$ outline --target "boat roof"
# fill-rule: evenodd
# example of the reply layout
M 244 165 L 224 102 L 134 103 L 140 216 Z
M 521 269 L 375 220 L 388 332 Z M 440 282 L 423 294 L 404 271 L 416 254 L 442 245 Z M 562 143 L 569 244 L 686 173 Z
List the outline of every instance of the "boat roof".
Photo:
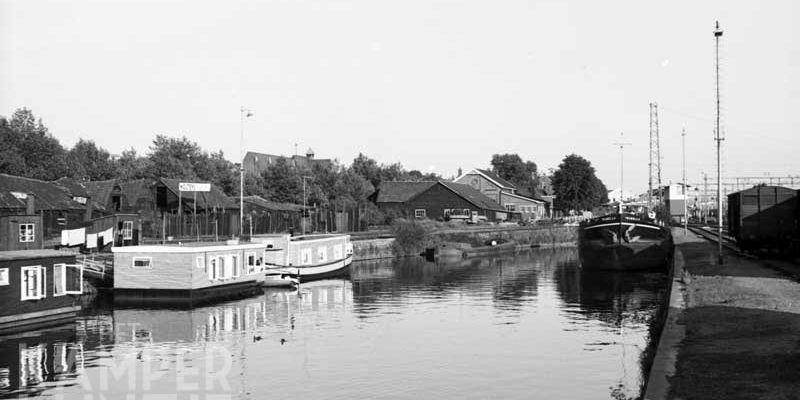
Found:
M 263 243 L 248 243 L 228 244 L 225 242 L 186 242 L 188 243 L 157 245 L 148 245 L 117 247 L 112 248 L 112 253 L 199 253 L 213 251 L 238 250 L 249 249 L 272 250 L 274 249 L 265 249 L 266 245 Z
M 58 257 L 75 257 L 76 253 L 68 251 L 49 249 L 34 249 L 31 250 L 0 251 L 0 261 L 24 260 L 29 259 L 55 258 Z

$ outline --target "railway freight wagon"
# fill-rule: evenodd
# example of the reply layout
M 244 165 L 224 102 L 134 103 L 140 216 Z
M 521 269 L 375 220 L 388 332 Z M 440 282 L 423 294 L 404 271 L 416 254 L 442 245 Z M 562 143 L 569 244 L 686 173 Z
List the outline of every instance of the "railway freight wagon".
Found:
M 765 249 L 784 252 L 789 250 L 793 247 L 793 243 L 798 237 L 798 230 L 797 191 L 788 188 L 776 186 L 758 186 L 728 195 L 728 210 L 729 232 L 736 240 L 740 248 L 744 250 Z

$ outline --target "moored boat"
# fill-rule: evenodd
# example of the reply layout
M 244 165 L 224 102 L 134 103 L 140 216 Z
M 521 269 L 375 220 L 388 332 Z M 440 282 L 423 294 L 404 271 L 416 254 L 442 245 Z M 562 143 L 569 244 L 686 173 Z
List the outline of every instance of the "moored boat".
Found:
M 302 282 L 344 275 L 348 272 L 353 256 L 353 249 L 349 235 L 341 234 L 322 234 L 295 236 L 284 234 L 280 235 L 258 235 L 251 238 L 252 242 L 265 244 L 267 250 L 272 249 L 278 249 L 282 251 L 266 253 L 264 273 L 269 274 L 279 271 L 278 275 L 287 270 L 295 278 Z
M 670 230 L 651 221 L 633 214 L 615 213 L 591 219 L 581 224 L 579 228 L 579 252 L 582 268 L 589 270 L 615 270 L 622 271 L 667 269 L 672 256 L 674 246 Z

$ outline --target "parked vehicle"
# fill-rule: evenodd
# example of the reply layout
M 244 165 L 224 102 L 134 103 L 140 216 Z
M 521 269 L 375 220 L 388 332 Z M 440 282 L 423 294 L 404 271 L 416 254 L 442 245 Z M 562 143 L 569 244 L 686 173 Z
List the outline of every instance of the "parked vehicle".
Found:
M 793 189 L 776 186 L 755 186 L 755 187 L 728 195 L 728 210 L 729 234 L 734 238 L 741 249 L 746 250 L 764 249 L 783 252 L 790 250 L 793 242 L 800 238 L 798 234 L 798 211 L 797 192 Z

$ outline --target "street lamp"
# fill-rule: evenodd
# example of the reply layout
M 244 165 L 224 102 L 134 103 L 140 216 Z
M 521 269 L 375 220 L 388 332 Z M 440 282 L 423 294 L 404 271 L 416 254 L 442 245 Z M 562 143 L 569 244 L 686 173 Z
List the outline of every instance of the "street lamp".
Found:
M 723 135 L 720 129 L 720 102 L 719 67 L 719 41 L 723 33 L 717 20 L 714 32 L 715 42 L 716 78 L 716 121 L 715 138 L 717 146 L 717 213 L 718 235 L 718 261 L 719 265 L 723 265 L 722 244 L 722 202 L 721 179 L 721 168 L 720 153 L 721 143 L 724 139 Z
M 301 222 L 301 226 L 302 234 L 305 235 L 305 220 L 307 211 L 306 206 L 307 202 L 306 189 L 306 179 L 309 178 L 313 178 L 310 176 L 302 176 L 303 186 L 303 208 Z
M 251 117 L 253 115 L 251 111 L 247 109 L 242 106 L 240 109 L 240 158 L 239 156 L 240 164 L 240 216 L 239 221 L 240 233 L 239 238 L 241 239 L 243 236 L 243 214 L 244 210 L 243 205 L 244 171 L 244 154 L 243 150 L 244 130 L 244 122 L 245 118 Z

